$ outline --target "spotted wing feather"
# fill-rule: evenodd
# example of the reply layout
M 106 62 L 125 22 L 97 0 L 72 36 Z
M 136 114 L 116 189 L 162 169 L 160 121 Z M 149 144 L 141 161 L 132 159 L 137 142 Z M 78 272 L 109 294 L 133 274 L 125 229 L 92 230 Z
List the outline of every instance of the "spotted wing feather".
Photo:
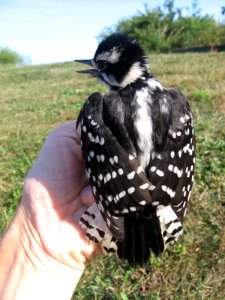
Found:
M 149 193 L 149 182 L 138 160 L 135 156 L 135 151 L 129 139 L 125 143 L 128 149 L 124 149 L 104 120 L 113 116 L 107 116 L 106 111 L 103 116 L 104 105 L 107 105 L 103 95 L 96 93 L 89 97 L 79 116 L 78 122 L 81 126 L 81 131 L 82 149 L 91 186 L 99 209 L 102 215 L 113 235 L 118 240 L 124 240 L 124 215 L 131 212 L 138 210 L 146 204 L 151 202 L 151 197 Z M 120 110 L 118 116 L 124 111 Z M 126 139 L 126 133 L 122 136 Z
M 192 115 L 188 104 L 184 96 L 179 91 L 172 91 L 173 108 L 169 130 L 164 145 L 160 152 L 155 153 L 154 158 L 150 163 L 148 170 L 148 178 L 152 185 L 151 193 L 152 201 L 152 206 L 156 207 L 156 212 L 160 222 L 161 230 L 165 245 L 169 243 L 177 240 L 182 233 L 182 223 L 186 210 L 194 178 L 195 152 L 195 139 L 194 130 L 192 124 Z M 184 106 L 180 104 L 184 102 Z
M 82 148 L 90 181 L 96 200 L 98 208 L 110 231 L 99 229 L 102 220 L 98 222 L 92 218 L 95 214 L 90 214 L 90 208 L 84 215 L 81 220 L 90 239 L 103 242 L 105 251 L 110 253 L 117 251 L 120 258 L 125 258 L 132 264 L 144 264 L 148 260 L 151 250 L 159 255 L 164 250 L 168 243 L 176 241 L 182 233 L 182 222 L 186 209 L 193 180 L 195 156 L 195 140 L 190 109 L 183 95 L 177 90 L 173 90 L 162 97 L 169 96 L 168 100 L 172 101 L 173 109 L 170 116 L 167 133 L 162 140 L 163 144 L 160 149 L 151 153 L 151 159 L 148 167 L 144 172 L 136 155 L 136 149 L 132 143 L 127 130 L 124 126 L 124 108 L 122 103 L 115 93 L 105 99 L 102 94 L 93 94 L 85 104 L 79 116 L 78 121 L 81 125 Z M 155 134 L 160 136 L 159 127 L 155 127 Z M 113 128 L 112 124 L 118 125 Z

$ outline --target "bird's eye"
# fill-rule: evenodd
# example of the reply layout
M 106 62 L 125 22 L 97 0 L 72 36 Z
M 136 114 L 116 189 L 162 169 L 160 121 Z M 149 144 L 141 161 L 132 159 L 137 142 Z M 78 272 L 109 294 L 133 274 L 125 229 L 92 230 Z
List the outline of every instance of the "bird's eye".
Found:
M 107 65 L 105 61 L 98 61 L 97 64 L 98 69 L 101 71 L 103 71 L 105 69 Z

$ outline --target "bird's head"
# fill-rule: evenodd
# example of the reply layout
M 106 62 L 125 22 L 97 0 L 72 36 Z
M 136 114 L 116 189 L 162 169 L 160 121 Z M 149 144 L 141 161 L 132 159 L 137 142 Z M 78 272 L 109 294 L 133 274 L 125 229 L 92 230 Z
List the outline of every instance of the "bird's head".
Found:
M 102 41 L 99 45 L 96 51 L 93 59 L 89 60 L 74 60 L 77 62 L 87 64 L 93 67 L 93 69 L 84 70 L 78 71 L 82 73 L 87 73 L 92 75 L 96 77 L 102 81 L 111 88 L 122 88 L 134 82 L 140 78 L 144 78 L 148 72 L 148 61 L 142 48 L 134 38 L 132 38 L 125 34 L 121 33 L 114 33 Z

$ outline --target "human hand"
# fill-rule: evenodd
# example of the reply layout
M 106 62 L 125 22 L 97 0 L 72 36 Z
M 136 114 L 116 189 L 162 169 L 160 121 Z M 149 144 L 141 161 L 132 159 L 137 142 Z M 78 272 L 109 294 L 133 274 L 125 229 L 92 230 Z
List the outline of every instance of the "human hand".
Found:
M 76 129 L 76 122 L 69 122 L 52 131 L 41 150 L 38 158 L 25 180 L 22 199 L 14 218 L 6 232 L 0 240 L 0 299 L 15 299 L 19 300 L 38 299 L 70 299 L 74 289 L 83 273 L 85 264 L 98 249 L 96 245 L 90 243 L 79 224 L 79 220 L 84 211 L 95 201 L 89 186 L 80 147 L 80 136 Z
M 20 206 L 27 222 L 30 231 L 36 242 L 46 253 L 50 257 L 68 266 L 83 270 L 85 262 L 91 257 L 97 248 L 87 240 L 84 232 L 78 224 L 81 216 L 84 212 L 94 201 L 94 199 L 88 181 L 81 153 L 80 144 L 80 136 L 76 129 L 75 122 L 69 122 L 56 129 L 50 134 L 41 151 L 37 160 L 25 180 L 23 196 Z

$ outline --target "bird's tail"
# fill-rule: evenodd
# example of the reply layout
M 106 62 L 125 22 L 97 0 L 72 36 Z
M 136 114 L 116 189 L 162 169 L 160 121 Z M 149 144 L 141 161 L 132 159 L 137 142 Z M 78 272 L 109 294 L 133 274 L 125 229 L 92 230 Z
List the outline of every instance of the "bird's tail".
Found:
M 80 221 L 81 226 L 85 229 L 87 238 L 96 243 L 101 243 L 103 252 L 107 254 L 117 253 L 120 259 L 126 259 L 130 265 L 143 265 L 148 262 L 152 250 L 157 255 L 161 254 L 164 250 L 165 246 L 163 236 L 162 238 L 160 223 L 154 207 L 147 205 L 140 210 L 126 215 L 124 217 L 125 238 L 121 241 L 117 241 L 113 236 L 105 222 L 95 202 L 83 215 Z
M 119 258 L 127 260 L 131 265 L 144 265 L 149 259 L 151 252 L 151 250 L 157 255 L 161 254 L 164 250 L 164 241 L 161 233 L 161 229 L 158 217 L 157 217 L 155 208 L 149 205 L 138 211 L 131 214 L 125 216 L 125 237 L 123 241 L 117 243 L 118 250 L 117 251 Z
M 111 254 L 116 253 L 118 248 L 117 247 L 116 240 L 113 236 L 101 214 L 98 208 L 96 203 L 93 204 L 93 205 L 89 207 L 85 213 L 82 216 L 80 220 L 80 224 L 85 231 L 86 231 L 86 235 L 90 241 L 94 242 L 95 243 L 100 243 L 104 254 Z

